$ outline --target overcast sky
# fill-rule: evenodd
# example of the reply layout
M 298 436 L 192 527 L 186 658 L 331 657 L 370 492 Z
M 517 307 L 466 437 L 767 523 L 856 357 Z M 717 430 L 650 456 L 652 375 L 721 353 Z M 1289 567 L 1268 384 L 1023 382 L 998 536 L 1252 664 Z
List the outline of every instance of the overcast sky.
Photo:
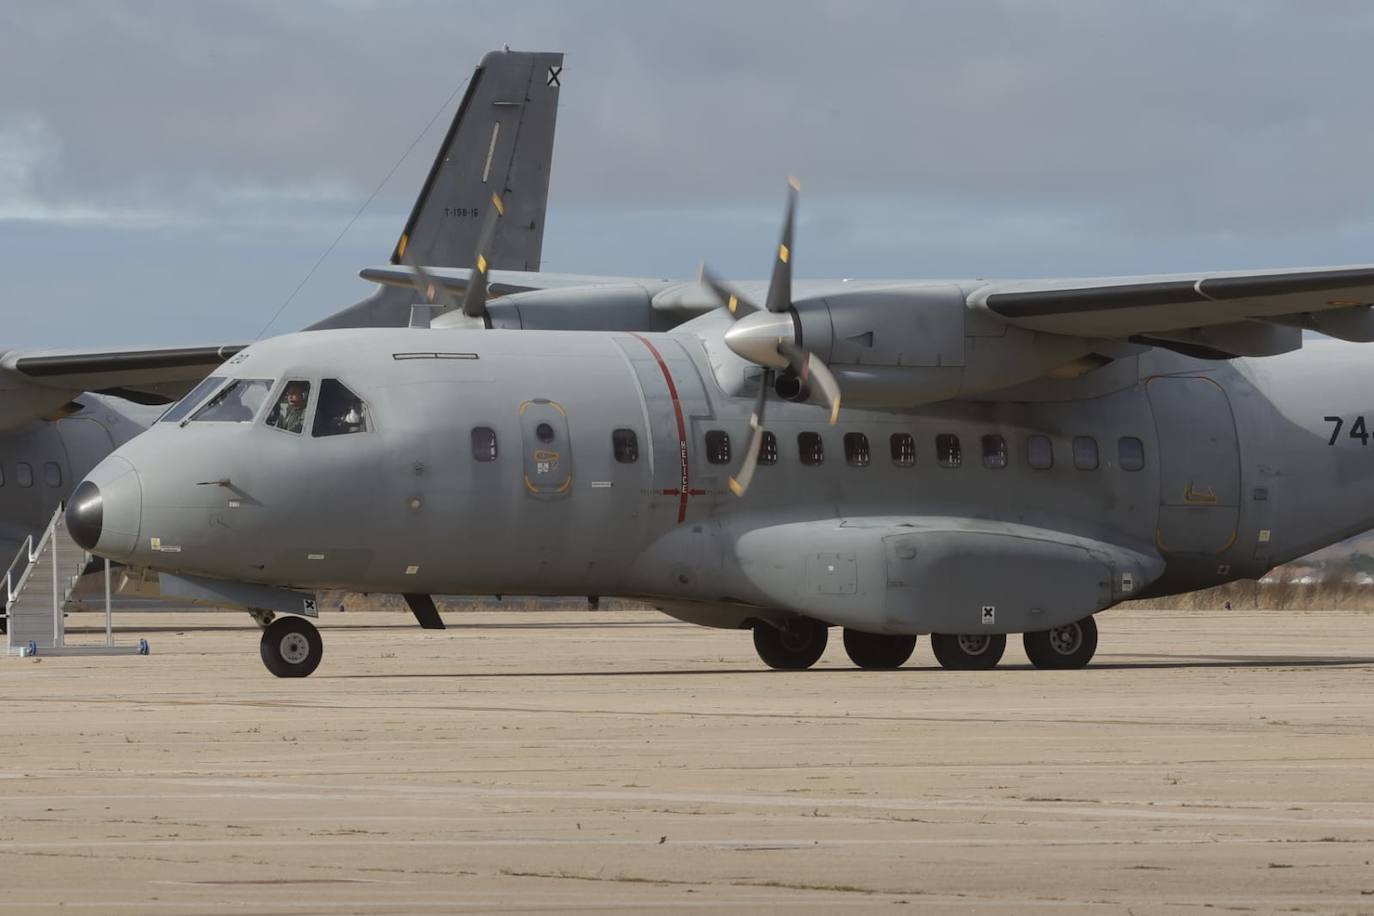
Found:
M 498 47 L 566 52 L 543 267 L 554 271 L 689 276 L 703 258 L 731 277 L 766 274 L 788 173 L 804 182 L 795 263 L 800 276 L 926 277 L 1084 275 L 1374 262 L 1374 111 L 1367 65 L 1374 38 L 1374 5 L 1362 2 L 969 0 L 965 2 L 395 2 L 63 2 L 4 0 L 0 15 L 0 347 L 235 341 L 254 337 L 487 50 Z M 289 332 L 369 293 L 356 270 L 385 262 L 454 109 L 449 106 L 271 330 Z

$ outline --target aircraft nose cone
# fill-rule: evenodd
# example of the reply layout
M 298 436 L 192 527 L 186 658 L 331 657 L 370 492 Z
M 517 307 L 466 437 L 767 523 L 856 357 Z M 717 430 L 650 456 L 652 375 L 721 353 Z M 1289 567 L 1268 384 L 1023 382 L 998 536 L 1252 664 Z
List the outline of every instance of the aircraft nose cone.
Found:
M 68 504 L 65 514 L 67 528 L 74 541 L 84 549 L 103 557 L 120 561 L 128 560 L 135 551 L 141 526 L 143 494 L 139 476 L 132 463 L 117 455 L 110 455 L 97 465 L 77 487 Z
M 71 497 L 65 513 L 66 527 L 72 538 L 79 546 L 88 551 L 94 550 L 99 541 L 103 525 L 103 500 L 99 487 L 90 480 L 85 480 L 78 487 Z

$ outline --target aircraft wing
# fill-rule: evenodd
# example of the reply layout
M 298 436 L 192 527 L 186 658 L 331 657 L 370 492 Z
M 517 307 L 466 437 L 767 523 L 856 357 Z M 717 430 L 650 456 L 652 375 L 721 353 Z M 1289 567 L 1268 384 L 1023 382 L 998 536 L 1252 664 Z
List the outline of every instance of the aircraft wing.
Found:
M 606 276 L 494 269 L 488 272 L 488 289 L 492 297 L 541 290 L 604 286 L 638 285 L 654 289 L 675 285 L 681 281 L 613 276 Z M 390 265 L 382 267 L 371 267 L 360 271 L 359 277 L 369 281 L 392 287 L 416 288 L 416 273 L 411 267 L 402 265 Z M 450 293 L 460 297 L 466 289 L 471 272 L 469 268 L 426 267 L 425 272 L 437 281 Z
M 1011 324 L 1037 331 L 1082 337 L 1127 339 L 1217 357 L 1278 354 L 1301 346 L 1301 329 L 1309 329 L 1347 340 L 1374 341 L 1374 264 L 1290 271 L 1224 272 L 1143 277 L 991 282 L 973 289 L 968 298 L 969 306 L 983 309 Z
M 143 404 L 169 403 L 179 398 L 224 361 L 245 347 L 241 344 L 189 347 L 155 347 L 117 350 L 87 349 L 50 349 L 12 350 L 0 354 L 0 388 L 7 392 L 0 404 L 0 430 L 48 415 L 81 391 L 112 394 Z

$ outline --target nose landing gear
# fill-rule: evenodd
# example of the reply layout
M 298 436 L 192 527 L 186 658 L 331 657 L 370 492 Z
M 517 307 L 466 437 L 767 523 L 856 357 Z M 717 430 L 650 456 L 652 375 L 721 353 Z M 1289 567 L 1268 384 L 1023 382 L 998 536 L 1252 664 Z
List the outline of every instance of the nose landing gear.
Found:
M 283 616 L 270 623 L 263 631 L 260 644 L 260 651 L 263 662 L 270 672 L 279 677 L 307 677 L 317 668 L 322 658 L 322 640 L 317 628 L 306 619 L 294 616 Z

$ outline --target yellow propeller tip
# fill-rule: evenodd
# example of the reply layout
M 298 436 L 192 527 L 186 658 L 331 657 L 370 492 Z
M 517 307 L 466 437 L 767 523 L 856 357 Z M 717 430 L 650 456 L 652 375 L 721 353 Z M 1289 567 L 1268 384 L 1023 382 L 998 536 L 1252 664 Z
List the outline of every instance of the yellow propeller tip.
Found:
M 738 497 L 744 494 L 744 489 L 733 476 L 728 481 L 729 488 L 734 495 Z
M 491 200 L 494 207 L 499 215 L 504 216 L 504 205 L 502 200 L 498 194 L 493 193 Z
M 788 184 L 791 189 L 798 192 L 801 190 L 799 180 L 794 176 L 788 176 Z
M 832 406 L 829 421 L 829 425 L 834 425 L 837 423 L 840 405 L 838 398 Z

